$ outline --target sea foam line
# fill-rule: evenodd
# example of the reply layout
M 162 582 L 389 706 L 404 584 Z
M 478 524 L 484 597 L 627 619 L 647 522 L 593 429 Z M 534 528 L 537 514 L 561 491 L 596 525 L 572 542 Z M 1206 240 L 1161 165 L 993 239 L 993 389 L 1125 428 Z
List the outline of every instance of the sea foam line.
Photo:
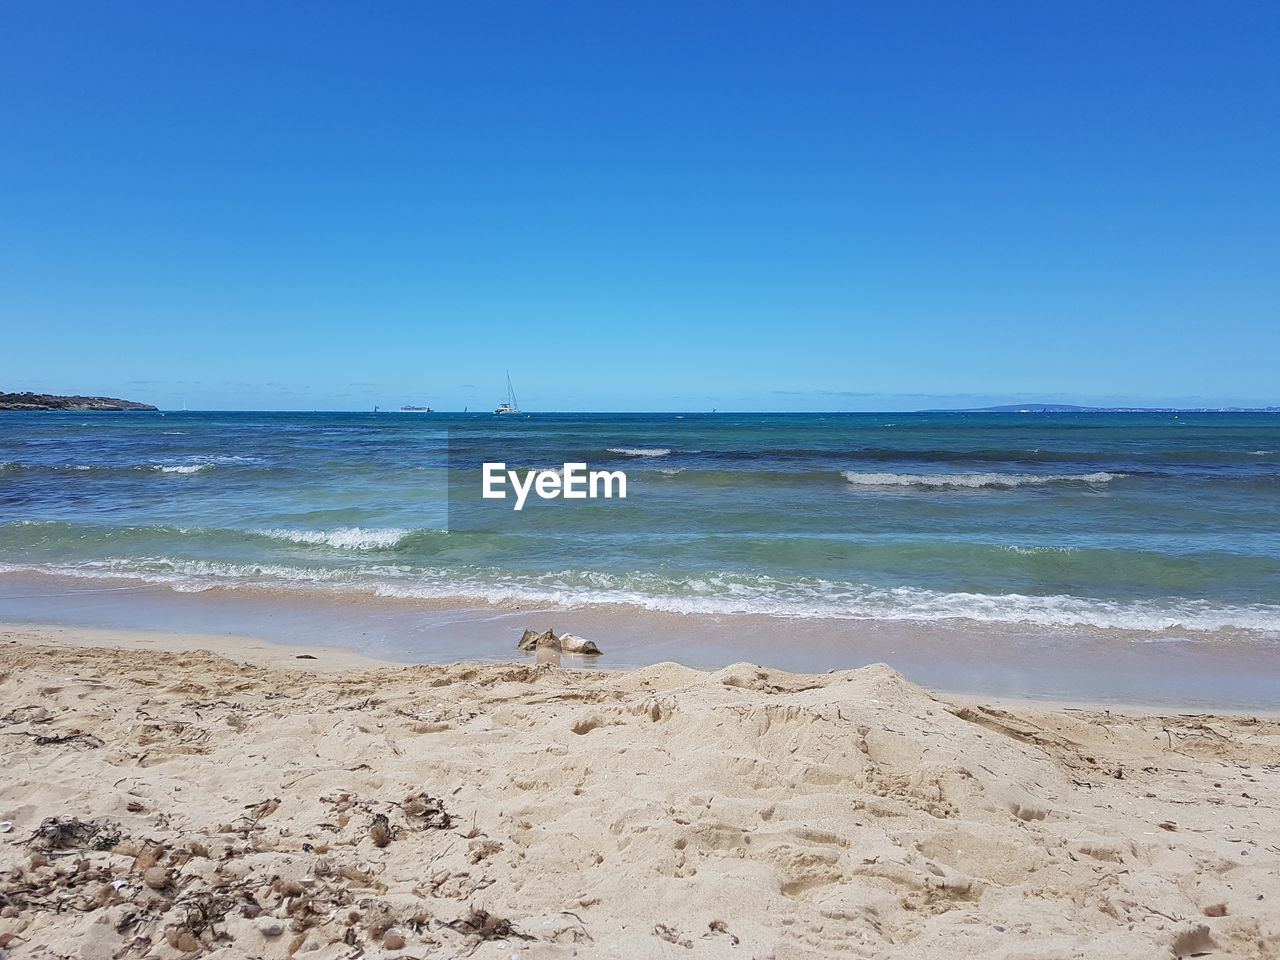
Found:
M 217 465 L 238 465 L 263 463 L 260 457 L 237 455 L 197 455 L 184 458 L 179 462 L 163 462 L 150 464 L 150 468 L 163 473 L 178 474 L 193 474 Z
M 156 465 L 152 468 L 159 472 L 169 474 L 193 474 L 210 468 L 213 464 L 205 463 L 200 464 L 164 465 Z
M 282 589 L 320 589 L 410 600 L 445 602 L 480 602 L 501 606 L 523 606 L 533 603 L 572 608 L 621 606 L 668 613 L 712 615 L 756 615 L 787 619 L 818 619 L 930 623 L 969 622 L 987 625 L 1031 625 L 1043 627 L 1117 629 L 1148 634 L 1176 630 L 1209 633 L 1232 629 L 1260 634 L 1262 639 L 1280 641 L 1280 604 L 1227 605 L 1187 598 L 1121 601 L 1063 595 L 987 594 L 936 591 L 917 587 L 882 588 L 814 579 L 788 582 L 768 577 L 710 573 L 671 580 L 644 573 L 610 574 L 599 571 L 567 570 L 537 574 L 516 574 L 495 568 L 439 569 L 384 565 L 357 570 L 156 558 L 143 563 L 112 559 L 70 564 L 0 565 L 0 573 L 36 572 L 95 579 L 129 579 L 165 584 L 179 592 L 199 592 L 213 588 Z
M 1122 477 L 1120 473 L 1096 472 L 1088 474 L 1068 475 L 1001 474 L 993 473 L 927 474 L 866 473 L 843 470 L 842 475 L 848 483 L 858 486 L 873 486 L 933 488 L 990 488 L 1009 489 L 1021 486 L 1066 483 L 1103 484 Z
M 349 527 L 329 530 L 296 530 L 283 528 L 261 529 L 251 531 L 257 535 L 273 539 L 305 545 L 323 545 L 341 549 L 358 551 L 394 548 L 416 531 L 405 528 L 371 528 Z
M 607 452 L 633 457 L 661 457 L 670 455 L 673 451 L 669 448 L 607 448 Z

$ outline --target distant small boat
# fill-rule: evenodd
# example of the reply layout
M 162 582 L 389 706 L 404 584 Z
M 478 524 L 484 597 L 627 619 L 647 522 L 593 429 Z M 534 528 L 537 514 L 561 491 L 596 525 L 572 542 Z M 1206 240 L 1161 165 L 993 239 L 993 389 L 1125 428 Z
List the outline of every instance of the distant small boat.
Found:
M 498 415 L 513 414 L 520 414 L 520 410 L 514 392 L 510 376 L 508 370 L 507 375 L 507 399 L 499 404 L 494 413 Z
M 432 407 L 426 406 L 404 405 L 400 409 L 401 412 L 412 413 L 434 413 Z

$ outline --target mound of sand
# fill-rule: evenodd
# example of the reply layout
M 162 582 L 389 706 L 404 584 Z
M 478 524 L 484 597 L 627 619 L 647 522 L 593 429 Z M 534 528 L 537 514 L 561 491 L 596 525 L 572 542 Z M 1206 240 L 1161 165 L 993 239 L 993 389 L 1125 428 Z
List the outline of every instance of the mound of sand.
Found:
M 136 957 L 680 957 L 1126 958 L 1192 955 L 1264 957 L 1280 954 L 1280 723 L 1270 720 L 1005 709 L 948 703 L 880 666 L 820 676 L 791 675 L 742 663 L 711 674 L 666 664 L 622 675 L 516 665 L 421 667 L 318 673 L 246 665 L 213 654 L 37 647 L 12 636 L 0 654 L 0 819 L 13 825 L 0 841 L 0 946 L 15 956 Z

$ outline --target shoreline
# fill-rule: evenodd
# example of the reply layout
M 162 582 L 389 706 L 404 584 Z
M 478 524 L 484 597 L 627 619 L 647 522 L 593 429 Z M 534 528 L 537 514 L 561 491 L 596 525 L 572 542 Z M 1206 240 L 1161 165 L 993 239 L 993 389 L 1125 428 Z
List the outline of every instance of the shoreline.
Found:
M 517 669 L 538 667 L 540 663 L 533 654 L 522 654 L 513 648 L 508 658 L 413 663 L 376 658 L 342 646 L 275 642 L 258 637 L 208 633 L 73 626 L 0 621 L 0 651 L 6 647 L 34 647 L 73 652 L 79 650 L 211 655 L 248 666 L 318 675 L 348 675 L 354 672 L 390 675 L 419 668 L 493 669 L 507 667 Z M 1145 703 L 1066 700 L 928 689 L 932 695 L 958 705 L 1003 710 L 1064 713 L 1094 713 L 1129 717 L 1170 713 L 1185 716 L 1211 715 L 1220 717 L 1280 719 L 1280 709 L 1221 708 L 1204 710 L 1167 703 Z M 756 669 L 785 671 L 741 660 L 717 669 L 696 668 L 674 661 L 658 661 L 650 664 L 612 669 L 593 663 L 594 658 L 565 654 L 551 666 L 570 674 L 626 675 L 652 667 L 673 668 L 697 674 L 709 674 L 744 663 Z M 845 671 L 829 669 L 810 675 L 825 676 Z M 887 664 L 876 663 L 853 669 L 892 667 Z
M 292 591 L 210 589 L 192 594 L 134 580 L 110 587 L 86 587 L 84 581 L 45 574 L 0 574 L 0 621 L 66 628 L 207 635 L 211 649 L 221 649 L 238 638 L 279 645 L 327 647 L 387 664 L 519 661 L 514 644 L 525 627 L 573 632 L 596 641 L 606 654 L 598 659 L 567 658 L 582 669 L 612 672 L 672 661 L 700 670 L 714 670 L 743 660 L 798 673 L 819 673 L 884 662 L 914 682 L 955 696 L 1087 706 L 1258 713 L 1280 711 L 1280 663 L 1274 642 L 1223 634 L 1206 639 L 1098 630 L 889 621 L 793 620 L 757 615 L 674 614 L 643 610 L 458 605 Z
M 781 960 L 842 956 L 940 960 L 957 956 L 1180 956 L 1207 951 L 1231 957 L 1270 957 L 1280 940 L 1280 819 L 1280 719 L 979 704 L 928 692 L 882 665 L 808 676 L 739 663 L 708 673 L 668 663 L 618 673 L 508 663 L 399 666 L 296 658 L 296 652 L 243 638 L 233 649 L 253 662 L 199 649 L 209 635 L 162 639 L 113 631 L 13 631 L 0 644 L 1 820 L 10 836 L 0 846 L 0 936 L 9 950 L 79 956 L 344 957 L 502 960 L 602 956 L 772 957 Z

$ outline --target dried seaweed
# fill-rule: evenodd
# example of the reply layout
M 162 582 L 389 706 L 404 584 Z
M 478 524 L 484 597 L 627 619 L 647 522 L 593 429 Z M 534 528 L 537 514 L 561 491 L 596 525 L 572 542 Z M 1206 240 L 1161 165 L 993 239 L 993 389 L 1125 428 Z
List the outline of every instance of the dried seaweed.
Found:
M 43 735 L 25 731 L 8 732 L 9 736 L 26 736 L 32 739 L 37 746 L 68 744 L 81 745 L 96 749 L 104 746 L 104 741 L 97 736 L 79 731 L 73 731 L 69 733 L 60 735 Z
M 14 725 L 23 723 L 36 724 L 50 723 L 51 719 L 49 712 L 45 707 L 38 705 L 29 705 L 11 709 L 8 713 L 0 717 L 0 726 Z
M 449 829 L 455 820 L 444 806 L 443 801 L 424 792 L 408 795 L 398 806 L 402 809 L 409 823 L 419 829 Z
M 445 927 L 476 941 L 476 946 L 485 941 L 517 939 L 529 942 L 538 938 L 520 931 L 507 919 L 494 915 L 483 909 L 471 907 L 467 914 L 446 924 Z
M 111 850 L 121 842 L 122 834 L 118 825 L 105 821 L 98 822 L 69 818 L 49 817 L 26 839 L 17 842 L 24 845 L 35 845 L 47 850 L 89 849 L 100 851 Z

